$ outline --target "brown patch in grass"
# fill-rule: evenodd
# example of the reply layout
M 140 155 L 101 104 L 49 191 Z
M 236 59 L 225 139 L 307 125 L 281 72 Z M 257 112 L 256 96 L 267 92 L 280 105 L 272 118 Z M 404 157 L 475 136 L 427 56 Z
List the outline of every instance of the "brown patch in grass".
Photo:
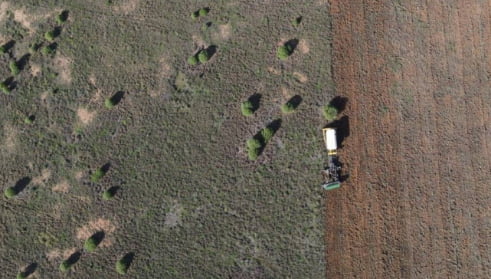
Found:
M 308 81 L 308 77 L 304 74 L 300 72 L 294 72 L 293 75 L 294 78 L 298 81 L 302 83 L 306 83 Z
M 6 1 L 2 1 L 4 2 L 0 3 L 0 21 L 2 21 L 6 18 L 6 14 L 8 9 L 10 5 L 10 3 Z
M 83 178 L 84 173 L 83 171 L 79 171 L 74 174 L 75 179 L 79 181 Z
M 125 0 L 120 5 L 114 6 L 114 11 L 119 12 L 117 13 L 128 14 L 134 12 L 137 8 L 140 2 L 140 0 Z
M 267 68 L 268 72 L 269 72 L 275 75 L 280 75 L 281 73 L 281 71 L 270 66 L 270 67 Z
M 68 258 L 78 250 L 76 247 L 74 247 L 67 249 L 63 250 L 59 249 L 55 249 L 51 250 L 46 253 L 46 258 L 50 261 L 57 261 Z
M 91 74 L 88 79 L 90 84 L 93 84 L 91 85 L 96 86 L 97 80 L 95 75 L 93 74 Z
M 17 139 L 17 132 L 14 127 L 11 126 L 7 124 L 8 125 L 4 125 L 4 135 L 5 135 L 3 147 L 4 151 L 10 153 L 14 151 L 15 151 Z
M 68 193 L 70 186 L 68 182 L 69 181 L 64 180 L 53 186 L 52 190 L 55 192 L 66 193 Z
M 95 233 L 101 231 L 105 232 L 105 237 L 101 244 L 102 248 L 103 247 L 111 246 L 112 242 L 110 234 L 116 231 L 116 227 L 110 220 L 102 218 L 98 218 L 89 222 L 84 226 L 76 230 L 76 235 L 77 239 L 82 240 L 86 240 Z
M 204 47 L 207 45 L 205 41 L 200 36 L 196 35 L 192 35 L 192 39 L 196 46 L 197 47 L 199 48 Z
M 14 18 L 14 20 L 18 22 L 30 32 L 30 34 L 33 34 L 36 30 L 33 26 L 33 21 L 35 17 L 32 16 L 32 15 L 25 13 L 27 12 L 23 9 L 18 9 L 13 12 Z
M 225 40 L 230 38 L 232 30 L 231 25 L 229 24 L 225 24 L 223 25 L 219 25 L 219 31 L 221 38 Z
M 298 49 L 302 54 L 306 54 L 310 52 L 310 49 L 309 44 L 305 39 L 301 39 L 298 44 Z
M 71 67 L 72 61 L 67 57 L 61 55 L 57 55 L 54 59 L 53 62 L 54 66 L 58 72 L 59 74 L 59 79 L 60 83 L 65 84 L 69 84 L 72 82 Z
M 51 171 L 48 169 L 44 169 L 41 171 L 41 175 L 36 177 L 32 179 L 32 183 L 34 184 L 41 185 L 45 185 L 51 176 Z
M 159 74 L 161 77 L 168 78 L 171 76 L 171 72 L 172 70 L 171 66 L 167 63 L 167 59 L 165 57 L 161 57 L 160 62 L 160 69 Z
M 32 76 L 37 77 L 41 72 L 41 66 L 37 64 L 30 64 L 30 69 Z
M 92 121 L 96 115 L 96 112 L 94 111 L 90 111 L 85 108 L 82 107 L 77 110 L 77 115 L 81 122 L 86 125 L 92 122 Z

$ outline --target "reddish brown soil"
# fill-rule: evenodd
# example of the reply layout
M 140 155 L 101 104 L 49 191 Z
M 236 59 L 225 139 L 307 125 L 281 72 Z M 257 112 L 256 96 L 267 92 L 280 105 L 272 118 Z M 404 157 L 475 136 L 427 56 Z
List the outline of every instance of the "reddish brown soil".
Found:
M 338 94 L 349 98 L 345 114 L 349 117 L 350 132 L 340 153 L 350 176 L 341 188 L 327 193 L 327 278 L 491 278 L 491 82 L 491 1 L 474 1 L 422 0 L 408 1 L 330 0 L 330 6 L 333 17 L 333 72 Z

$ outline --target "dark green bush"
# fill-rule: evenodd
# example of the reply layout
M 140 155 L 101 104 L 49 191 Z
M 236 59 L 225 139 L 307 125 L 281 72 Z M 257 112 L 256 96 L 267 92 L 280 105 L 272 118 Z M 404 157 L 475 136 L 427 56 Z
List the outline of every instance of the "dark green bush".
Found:
M 52 46 L 48 45 L 49 46 L 45 46 L 41 49 L 41 53 L 44 55 L 48 55 L 53 54 L 55 50 L 54 49 Z
M 248 142 L 246 143 L 247 147 L 248 156 L 250 160 L 256 160 L 259 154 L 259 149 L 261 148 L 261 144 L 259 140 L 253 138 L 246 141 Z
M 45 39 L 51 42 L 52 41 L 54 40 L 55 36 L 55 32 L 53 31 L 49 31 L 45 33 Z
M 192 55 L 194 56 L 190 56 L 187 60 L 188 64 L 192 65 L 196 65 L 198 62 L 198 58 L 197 60 L 196 56 Z
M 281 111 L 284 113 L 290 113 L 294 111 L 295 109 L 294 105 L 289 102 L 286 103 L 281 106 Z
M 208 8 L 201 8 L 199 11 L 199 16 L 206 16 L 208 14 L 209 10 Z
M 17 195 L 17 194 L 16 190 L 12 187 L 9 187 L 4 191 L 5 197 L 10 198 L 11 198 Z
M 270 128 L 265 128 L 261 130 L 261 135 L 263 139 L 264 143 L 264 144 L 268 143 L 270 139 L 271 139 L 274 134 L 274 131 Z
M 96 249 L 98 244 L 94 236 L 91 236 L 85 241 L 84 245 L 84 249 L 88 252 L 92 252 Z
M 105 107 L 109 109 L 113 108 L 115 106 L 115 102 L 111 99 L 113 98 L 106 98 L 105 101 Z
M 191 14 L 191 18 L 193 19 L 197 19 L 199 16 L 199 11 L 195 11 Z
M 198 55 L 198 59 L 200 62 L 201 63 L 206 63 L 209 59 L 210 58 L 209 55 L 208 51 L 205 49 L 203 50 L 201 50 Z
M 277 57 L 281 60 L 285 60 L 291 55 L 293 50 L 292 49 L 290 46 L 286 45 L 283 45 L 279 47 L 277 51 Z
M 338 114 L 338 109 L 335 107 L 331 105 L 327 105 L 326 107 L 325 105 L 323 112 L 324 116 L 328 121 L 332 121 L 332 120 L 336 119 L 336 118 Z
M 72 264 L 70 264 L 68 260 L 64 260 L 60 265 L 59 267 L 60 271 L 65 272 L 71 268 Z
M 253 115 L 254 111 L 253 110 L 253 105 L 251 101 L 246 101 L 241 104 L 241 110 L 243 115 L 245 116 L 249 116 Z
M 1 82 L 0 85 L 0 89 L 3 93 L 8 94 L 12 91 L 10 89 L 9 87 L 5 82 Z
M 11 70 L 12 75 L 14 75 L 14 76 L 19 74 L 20 72 L 20 70 L 17 62 L 15 61 L 11 61 L 9 64 L 10 72 Z
M 91 176 L 91 181 L 95 183 L 99 181 L 105 174 L 105 172 L 101 169 L 97 169 Z
M 105 191 L 104 192 L 102 196 L 103 199 L 105 200 L 109 200 L 113 198 L 115 194 L 115 191 L 113 191 L 110 189 L 109 189 Z

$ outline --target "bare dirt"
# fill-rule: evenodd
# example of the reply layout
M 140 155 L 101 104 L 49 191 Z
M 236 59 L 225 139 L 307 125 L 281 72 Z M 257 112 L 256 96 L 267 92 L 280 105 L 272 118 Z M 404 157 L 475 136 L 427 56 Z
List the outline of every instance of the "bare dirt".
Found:
M 491 3 L 487 1 L 349 1 L 331 0 L 330 5 L 333 21 L 333 72 L 338 94 L 349 98 L 345 113 L 349 118 L 349 128 L 340 155 L 350 176 L 341 189 L 327 193 L 326 247 L 327 278 L 491 278 L 490 234 L 491 177 L 489 140 L 491 136 L 491 104 L 490 87 L 491 59 L 488 53 L 491 36 Z

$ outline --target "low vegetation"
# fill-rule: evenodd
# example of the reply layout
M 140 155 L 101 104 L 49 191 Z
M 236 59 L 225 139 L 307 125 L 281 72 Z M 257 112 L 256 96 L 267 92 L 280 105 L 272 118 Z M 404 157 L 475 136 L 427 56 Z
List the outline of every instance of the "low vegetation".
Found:
M 257 159 L 259 155 L 259 153 L 261 146 L 262 146 L 260 141 L 257 139 L 252 138 L 246 141 L 247 148 L 248 158 L 253 161 Z
M 17 195 L 17 191 L 12 187 L 8 187 L 4 192 L 5 197 L 10 198 L 12 198 Z
M 23 272 L 19 272 L 16 277 L 16 279 L 23 279 L 27 278 L 26 274 Z
M 94 252 L 98 245 L 98 242 L 95 236 L 91 236 L 85 241 L 84 245 L 84 249 L 88 252 Z
M 196 65 L 198 62 L 198 60 L 195 55 L 191 56 L 190 56 L 187 61 L 188 63 L 188 64 L 192 65 Z
M 0 85 L 0 89 L 3 93 L 8 94 L 12 91 L 11 90 L 10 87 L 5 83 L 7 82 L 1 82 Z
M 116 105 L 112 98 L 106 98 L 104 104 L 106 108 L 111 109 Z
M 338 109 L 335 106 L 331 105 L 326 105 L 323 110 L 323 114 L 326 119 L 326 120 L 331 121 L 337 118 L 338 113 Z
M 281 106 L 281 110 L 282 112 L 288 114 L 286 113 L 291 113 L 295 111 L 295 106 L 290 102 L 288 102 L 286 103 Z
M 51 42 L 52 41 L 55 39 L 55 32 L 53 31 L 47 31 L 45 34 L 45 38 L 46 40 Z
M 19 74 L 20 72 L 19 66 L 17 62 L 15 61 L 11 61 L 9 64 L 10 72 L 11 70 L 12 75 L 14 75 L 14 76 Z
M 254 107 L 251 101 L 248 100 L 248 101 L 243 102 L 241 105 L 241 110 L 243 115 L 245 116 L 249 116 L 253 115 L 254 111 L 253 112 Z
M 64 272 L 68 271 L 71 267 L 72 265 L 68 260 L 64 260 L 60 265 L 59 267 L 60 271 Z
M 200 51 L 198 55 L 198 59 L 200 63 L 204 64 L 205 63 L 209 60 L 210 56 L 207 50 L 205 49 L 204 49 Z
M 101 169 L 97 169 L 94 173 L 92 173 L 91 177 L 91 181 L 95 183 L 96 183 L 105 176 L 106 172 L 103 168 L 99 168 Z
M 273 129 L 267 127 L 263 129 L 262 129 L 260 133 L 263 140 L 263 144 L 266 145 L 272 137 L 273 137 L 274 133 Z
M 286 60 L 293 52 L 293 48 L 289 45 L 286 44 L 281 46 L 277 49 L 277 57 L 281 60 Z

